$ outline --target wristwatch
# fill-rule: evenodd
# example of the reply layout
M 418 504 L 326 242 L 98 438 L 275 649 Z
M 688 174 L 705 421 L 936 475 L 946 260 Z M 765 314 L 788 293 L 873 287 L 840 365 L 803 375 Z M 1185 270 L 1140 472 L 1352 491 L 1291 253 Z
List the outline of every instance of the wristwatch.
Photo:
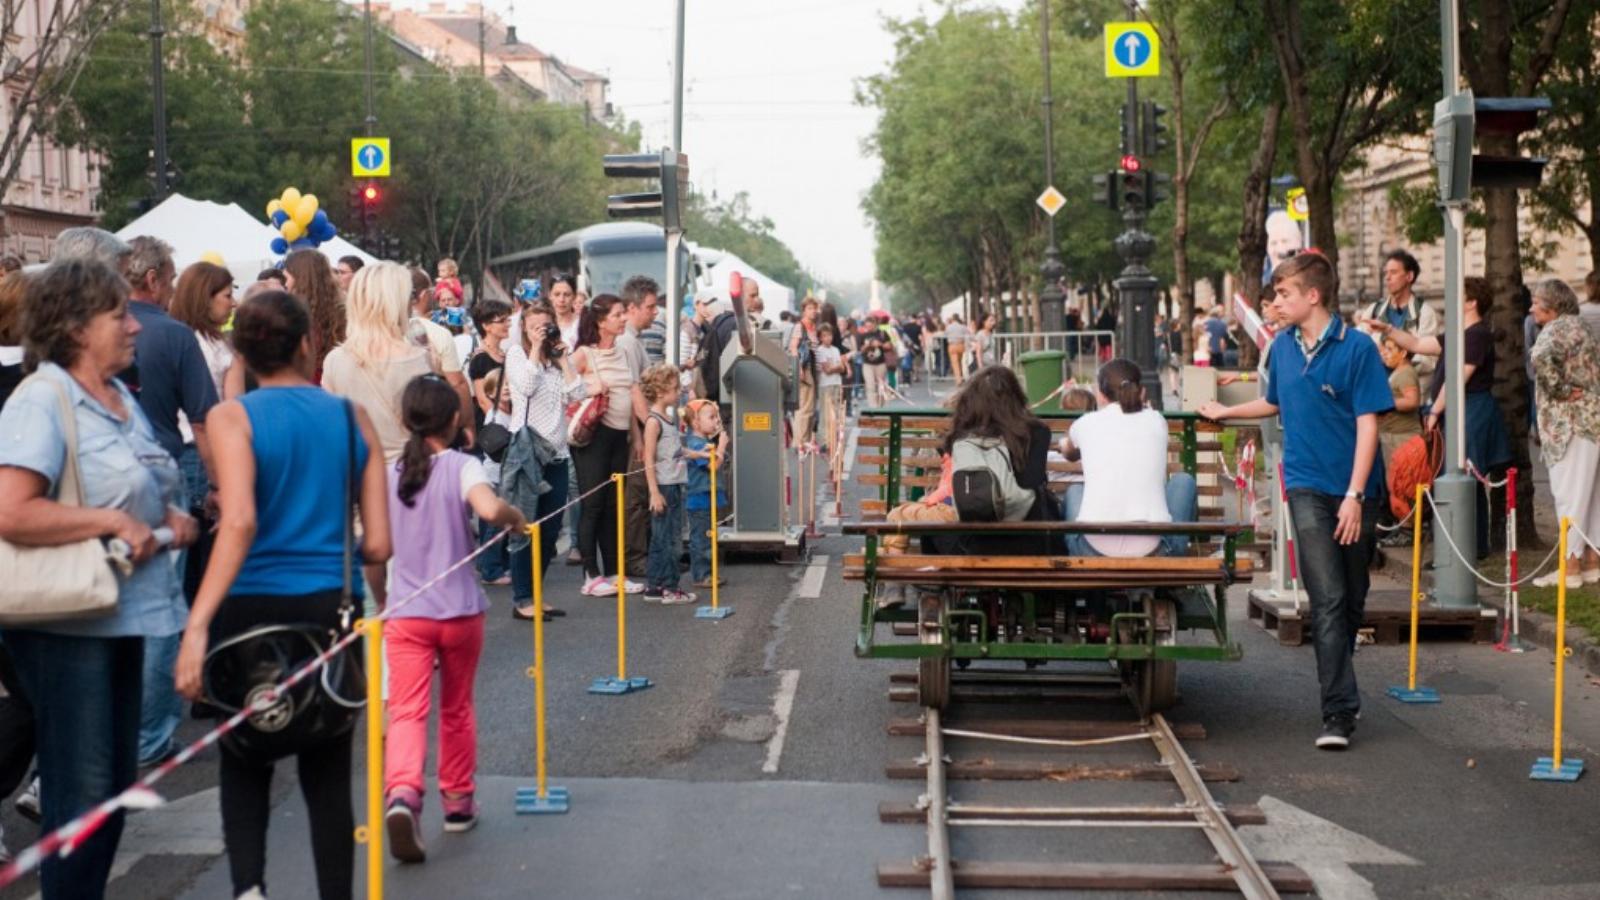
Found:
M 1343 496 L 1347 499 L 1354 499 L 1358 502 L 1364 502 L 1365 496 L 1363 491 L 1347 490 Z

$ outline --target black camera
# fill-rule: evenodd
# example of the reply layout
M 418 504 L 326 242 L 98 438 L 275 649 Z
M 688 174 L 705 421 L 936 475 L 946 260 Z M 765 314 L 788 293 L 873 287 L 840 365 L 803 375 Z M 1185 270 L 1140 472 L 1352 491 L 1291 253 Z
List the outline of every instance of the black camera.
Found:
M 553 324 L 545 324 L 544 329 L 544 336 L 541 351 L 544 358 L 548 360 L 555 360 L 560 358 L 562 354 L 562 349 L 559 345 L 561 336 L 559 328 Z

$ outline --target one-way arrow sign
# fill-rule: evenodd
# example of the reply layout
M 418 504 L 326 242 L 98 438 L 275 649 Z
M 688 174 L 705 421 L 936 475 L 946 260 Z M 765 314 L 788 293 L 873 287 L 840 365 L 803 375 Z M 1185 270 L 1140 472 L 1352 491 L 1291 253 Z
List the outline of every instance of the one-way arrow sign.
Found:
M 1263 796 L 1258 803 L 1267 818 L 1267 825 L 1240 827 L 1239 833 L 1256 859 L 1296 864 L 1311 877 L 1322 900 L 1378 900 L 1374 886 L 1353 869 L 1354 865 L 1420 865 L 1419 861 L 1383 846 L 1363 836 L 1288 803 L 1269 796 Z

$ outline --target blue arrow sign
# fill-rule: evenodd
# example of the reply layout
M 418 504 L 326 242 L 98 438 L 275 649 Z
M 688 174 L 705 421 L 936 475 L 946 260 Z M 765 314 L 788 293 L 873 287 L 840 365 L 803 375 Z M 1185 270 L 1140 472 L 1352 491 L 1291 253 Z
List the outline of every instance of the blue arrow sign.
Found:
M 1124 35 L 1118 43 L 1116 52 L 1120 63 L 1130 68 L 1142 67 L 1149 58 L 1151 51 L 1150 42 L 1140 33 L 1130 31 Z
M 384 157 L 383 151 L 375 145 L 371 144 L 366 144 L 360 152 L 360 156 L 363 167 L 370 170 L 374 170 L 380 168 Z

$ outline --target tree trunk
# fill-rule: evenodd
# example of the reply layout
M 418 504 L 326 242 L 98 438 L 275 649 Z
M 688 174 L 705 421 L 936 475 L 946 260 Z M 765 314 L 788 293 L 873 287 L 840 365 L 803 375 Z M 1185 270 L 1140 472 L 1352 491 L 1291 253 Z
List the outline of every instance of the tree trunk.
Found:
M 1243 187 L 1243 208 L 1238 243 L 1240 290 L 1248 301 L 1256 303 L 1262 288 L 1262 274 L 1266 257 L 1266 222 L 1271 184 L 1271 170 L 1277 154 L 1277 145 L 1284 105 L 1280 99 L 1274 99 L 1265 107 L 1258 145 L 1247 171 Z M 1185 311 L 1186 318 L 1192 318 L 1192 308 Z
M 1493 332 L 1496 358 L 1493 393 L 1504 416 L 1513 454 L 1513 463 L 1521 473 L 1532 473 L 1528 420 L 1529 403 L 1521 311 L 1516 302 L 1522 283 L 1519 249 L 1518 194 L 1515 190 L 1498 189 L 1483 191 L 1486 218 L 1485 231 L 1485 273 L 1494 302 L 1489 317 Z M 1543 546 L 1535 526 L 1531 476 L 1525 482 L 1531 489 L 1518 492 L 1518 544 L 1530 548 Z M 1516 156 L 1515 140 L 1485 136 L 1478 142 L 1485 155 Z

